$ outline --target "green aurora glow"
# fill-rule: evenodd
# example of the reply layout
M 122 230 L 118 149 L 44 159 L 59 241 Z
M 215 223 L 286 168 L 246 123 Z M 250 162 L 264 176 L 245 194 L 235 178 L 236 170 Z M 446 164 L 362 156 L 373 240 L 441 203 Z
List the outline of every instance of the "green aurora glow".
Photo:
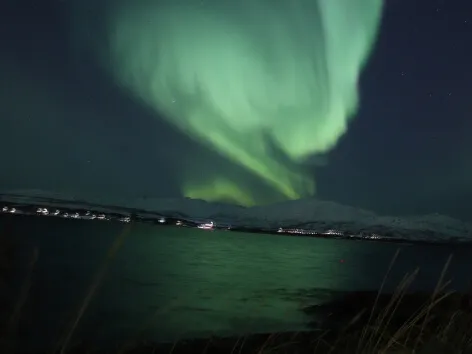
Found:
M 358 108 L 358 80 L 375 41 L 381 17 L 382 0 L 143 0 L 139 2 L 124 1 L 109 7 L 107 20 L 108 52 L 103 56 L 111 62 L 112 73 L 118 81 L 189 136 L 243 167 L 264 181 L 278 194 L 287 199 L 294 199 L 314 194 L 315 186 L 312 176 L 303 171 L 303 161 L 314 154 L 321 154 L 331 150 L 347 129 L 348 122 Z M 258 200 L 238 187 L 243 182 L 222 172 L 205 181 L 188 179 L 181 188 L 186 196 L 213 200 L 226 199 L 242 204 L 260 204 L 268 200 Z M 283 159 L 275 155 L 273 146 L 285 155 Z

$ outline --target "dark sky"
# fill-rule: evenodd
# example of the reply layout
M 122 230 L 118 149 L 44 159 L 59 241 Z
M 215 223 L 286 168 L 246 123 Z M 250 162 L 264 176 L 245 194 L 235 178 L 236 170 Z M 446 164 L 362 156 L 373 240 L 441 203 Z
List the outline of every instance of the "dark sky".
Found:
M 97 195 L 118 194 L 127 197 L 179 196 L 179 181 L 185 178 L 185 164 L 197 157 L 229 169 L 229 164 L 187 138 L 133 100 L 111 81 L 87 54 L 75 50 L 69 39 L 69 26 L 65 12 L 65 1 L 10 0 L 0 4 L 0 37 L 2 48 L 0 59 L 0 167 L 0 189 L 41 189 Z M 468 0 L 387 0 L 384 17 L 376 47 L 361 80 L 361 107 L 348 132 L 328 157 L 329 163 L 317 169 L 319 197 L 371 209 L 383 213 L 404 214 L 438 212 L 472 220 L 472 141 L 469 137 L 472 127 L 472 2 Z

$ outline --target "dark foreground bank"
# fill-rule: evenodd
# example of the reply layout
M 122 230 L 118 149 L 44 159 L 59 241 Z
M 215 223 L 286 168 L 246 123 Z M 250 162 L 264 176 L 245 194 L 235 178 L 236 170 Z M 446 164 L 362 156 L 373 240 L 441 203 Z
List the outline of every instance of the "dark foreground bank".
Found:
M 360 292 L 350 293 L 328 303 L 309 307 L 304 310 L 319 319 L 322 313 L 324 320 L 312 323 L 317 329 L 305 332 L 252 334 L 244 337 L 195 339 L 169 343 L 146 343 L 139 340 L 124 342 L 117 338 L 116 344 L 109 348 L 100 348 L 92 343 L 69 341 L 67 337 L 48 353 L 122 353 L 139 354 L 164 353 L 183 354 L 204 353 L 208 354 L 259 353 L 293 354 L 302 353 L 400 353 L 440 354 L 472 353 L 472 294 L 461 294 L 446 290 L 447 283 L 439 283 L 435 293 L 407 293 L 407 289 L 412 277 L 408 277 L 400 286 L 394 294 L 381 294 L 377 292 Z M 7 326 L 1 341 L 0 352 L 5 354 L 22 352 L 17 350 L 18 336 Z

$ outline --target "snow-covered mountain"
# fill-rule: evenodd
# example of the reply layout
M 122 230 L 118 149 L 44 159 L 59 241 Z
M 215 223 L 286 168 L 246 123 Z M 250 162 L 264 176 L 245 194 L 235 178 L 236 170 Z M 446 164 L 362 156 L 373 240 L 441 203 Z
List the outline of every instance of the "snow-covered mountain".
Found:
M 472 225 L 443 215 L 436 214 L 411 217 L 403 217 L 381 216 L 370 211 L 312 198 L 290 201 L 264 206 L 244 207 L 220 203 L 212 203 L 201 200 L 182 198 L 170 198 L 156 199 L 150 198 L 130 199 L 86 197 L 78 198 L 72 195 L 59 195 L 55 193 L 33 190 L 18 190 L 4 193 L 0 195 L 0 201 L 49 206 L 89 209 L 99 211 L 138 210 L 142 213 L 152 213 L 169 217 L 204 220 L 211 220 L 217 223 L 230 224 L 235 227 L 243 227 L 267 229 L 286 228 L 295 228 L 315 230 L 321 232 L 333 229 L 343 231 L 349 234 L 376 234 L 382 238 L 430 241 L 472 242 Z

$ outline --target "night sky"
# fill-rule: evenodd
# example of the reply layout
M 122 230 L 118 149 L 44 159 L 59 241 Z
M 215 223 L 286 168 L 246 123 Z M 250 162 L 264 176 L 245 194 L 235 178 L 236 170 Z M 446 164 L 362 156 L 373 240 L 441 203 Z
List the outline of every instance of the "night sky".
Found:
M 0 185 L 2 190 L 41 189 L 86 196 L 118 194 L 123 197 L 179 197 L 181 181 L 192 171 L 187 167 L 197 160 L 203 168 L 216 168 L 230 173 L 238 167 L 190 139 L 162 119 L 156 119 L 156 113 L 135 100 L 113 81 L 88 53 L 76 48 L 76 43 L 70 40 L 70 26 L 66 1 L 11 1 L 0 4 L 0 37 L 2 48 L 0 59 L 0 167 Z M 412 214 L 437 212 L 472 220 L 472 207 L 468 204 L 472 197 L 472 141 L 468 138 L 472 127 L 472 72 L 469 67 L 472 62 L 472 2 L 465 0 L 387 0 L 377 44 L 360 81 L 360 109 L 335 149 L 326 156 L 327 164 L 316 167 L 318 197 L 391 214 Z M 99 40 L 99 30 L 90 25 L 90 40 Z M 97 4 L 90 12 L 91 18 L 101 15 Z

